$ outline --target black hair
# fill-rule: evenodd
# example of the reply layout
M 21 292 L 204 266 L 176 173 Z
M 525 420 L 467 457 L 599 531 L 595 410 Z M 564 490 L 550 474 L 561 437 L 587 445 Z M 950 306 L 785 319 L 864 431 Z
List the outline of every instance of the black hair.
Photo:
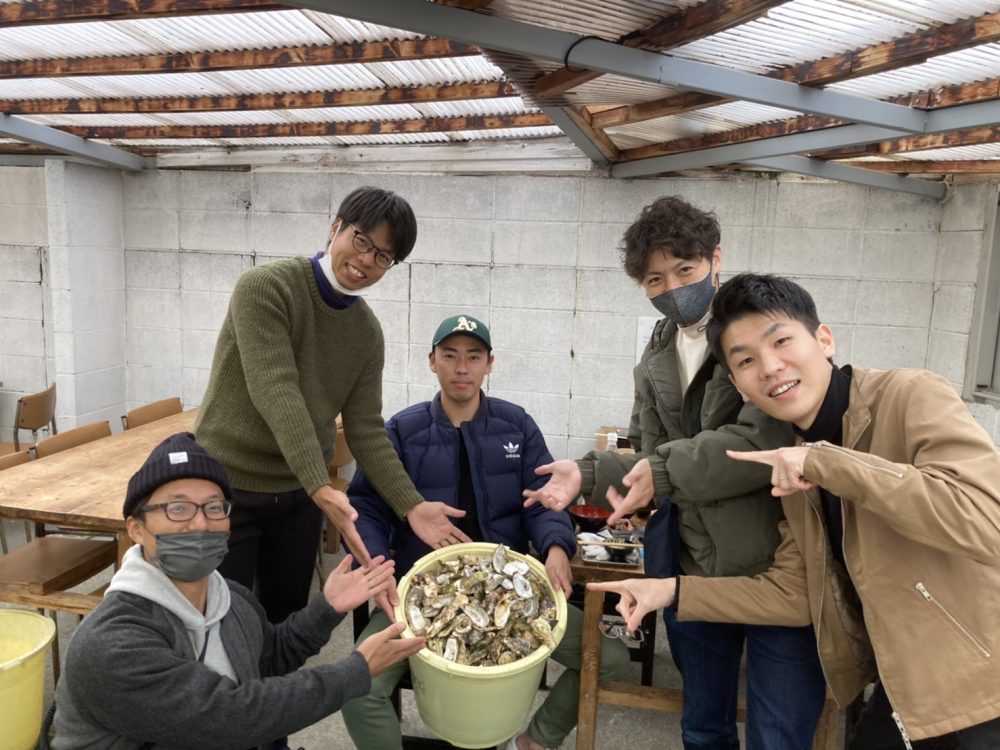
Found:
M 627 274 L 637 282 L 641 282 L 647 268 L 649 256 L 654 252 L 668 251 L 679 258 L 690 260 L 701 258 L 711 260 L 720 240 L 720 229 L 718 221 L 713 213 L 703 211 L 691 205 L 678 196 L 663 196 L 643 208 L 639 216 L 626 231 L 621 242 L 621 254 L 622 264 Z
M 770 315 L 781 313 L 801 323 L 814 335 L 820 324 L 815 304 L 810 294 L 800 285 L 789 279 L 775 275 L 744 273 L 736 276 L 722 284 L 714 297 L 706 332 L 708 343 L 717 361 L 728 368 L 721 341 L 722 335 L 731 324 L 744 317 L 755 314 Z
M 343 199 L 337 211 L 336 217 L 366 233 L 375 229 L 383 222 L 387 223 L 393 242 L 392 252 L 397 263 L 402 262 L 411 252 L 417 237 L 417 226 L 415 216 L 408 202 L 394 192 L 369 186 L 355 189 Z

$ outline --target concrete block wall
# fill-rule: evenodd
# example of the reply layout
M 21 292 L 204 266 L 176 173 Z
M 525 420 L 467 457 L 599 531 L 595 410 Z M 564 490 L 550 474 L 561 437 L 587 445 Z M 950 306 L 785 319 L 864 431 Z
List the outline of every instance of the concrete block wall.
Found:
M 0 167 L 0 383 L 0 442 L 11 442 L 17 398 L 23 395 L 40 391 L 47 387 L 51 373 L 47 355 L 47 342 L 51 346 L 51 327 L 46 327 L 48 231 L 44 170 L 38 168 Z
M 106 419 L 117 429 L 126 403 L 126 359 L 125 272 L 122 226 L 122 180 L 120 171 L 51 160 L 45 166 L 51 307 L 52 359 L 57 387 L 57 423 L 61 429 Z
M 638 287 L 621 272 L 617 247 L 622 233 L 644 204 L 663 194 L 678 194 L 717 213 L 723 228 L 724 276 L 746 270 L 777 272 L 795 277 L 815 294 L 822 317 L 835 328 L 839 362 L 857 361 L 873 367 L 930 366 L 960 384 L 985 208 L 983 186 L 961 186 L 947 205 L 907 195 L 794 178 L 685 179 L 618 181 L 596 178 L 480 177 L 259 172 L 255 173 L 150 171 L 124 177 L 123 201 L 128 311 L 128 400 L 130 405 L 180 393 L 188 406 L 199 403 L 209 371 L 215 336 L 235 281 L 245 268 L 281 257 L 314 253 L 324 247 L 329 225 L 340 199 L 358 185 L 375 184 L 395 190 L 411 201 L 419 221 L 419 241 L 409 261 L 391 270 L 367 295 L 385 330 L 384 415 L 433 395 L 437 383 L 427 366 L 429 339 L 441 318 L 464 310 L 484 319 L 492 328 L 496 359 L 487 392 L 522 404 L 537 418 L 556 457 L 579 455 L 593 446 L 595 429 L 604 424 L 628 424 L 638 318 L 656 314 Z M 976 410 L 989 421 L 991 408 Z
M 391 270 L 366 296 L 382 322 L 386 340 L 384 411 L 386 416 L 435 392 L 436 381 L 426 365 L 430 336 L 441 318 L 462 310 L 481 317 L 491 326 L 497 355 L 487 392 L 521 403 L 537 418 L 555 456 L 578 456 L 593 445 L 595 429 L 604 424 L 628 424 L 638 320 L 656 314 L 636 285 L 621 271 L 617 247 L 622 233 L 643 206 L 661 194 L 678 194 L 717 213 L 723 228 L 724 277 L 747 269 L 795 276 L 815 295 L 822 318 L 835 328 L 839 362 L 854 361 L 875 367 L 928 366 L 960 385 L 988 195 L 985 185 L 961 185 L 947 205 L 907 195 L 789 177 L 614 181 L 603 178 L 328 174 L 315 172 L 148 172 L 119 175 L 121 263 L 115 266 L 114 237 L 64 219 L 47 217 L 49 225 L 77 234 L 76 244 L 52 242 L 105 260 L 98 280 L 76 279 L 73 291 L 121 286 L 124 304 L 120 329 L 106 310 L 108 338 L 95 371 L 123 372 L 121 409 L 179 393 L 188 407 L 200 403 L 210 368 L 215 339 L 237 277 L 251 265 L 322 250 L 337 203 L 355 186 L 377 183 L 409 198 L 419 219 L 419 240 L 409 261 Z M 90 202 L 103 205 L 106 226 L 114 227 L 113 171 L 63 166 L 63 180 L 78 186 L 95 180 Z M 0 232 L 5 257 L 44 256 L 49 237 L 36 237 L 24 246 L 21 228 Z M 0 172 L 0 208 L 32 190 L 11 188 L 10 176 Z M 998 419 L 993 407 L 976 404 L 972 410 L 996 438 Z M 10 371 L 24 372 L 12 337 L 0 339 L 4 361 L 16 357 Z M 87 202 L 44 198 L 55 213 L 81 211 Z M 44 193 L 37 174 L 19 180 Z M 64 306 L 38 318 L 59 323 Z M 94 327 L 89 323 L 77 327 L 84 336 Z M 58 185 L 55 172 L 41 180 Z M 4 298 L 2 315 L 12 307 Z

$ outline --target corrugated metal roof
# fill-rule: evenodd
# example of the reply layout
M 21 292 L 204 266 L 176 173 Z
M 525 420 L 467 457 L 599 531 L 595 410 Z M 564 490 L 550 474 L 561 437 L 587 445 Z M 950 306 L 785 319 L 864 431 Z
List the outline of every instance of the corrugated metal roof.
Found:
M 373 123 L 432 118 L 446 120 L 433 126 L 460 129 L 421 133 L 379 133 L 306 137 L 105 139 L 112 144 L 148 153 L 180 148 L 219 147 L 298 147 L 438 143 L 559 137 L 556 126 L 538 125 L 540 107 L 578 106 L 583 119 L 609 108 L 623 108 L 606 133 L 620 150 L 659 144 L 669 153 L 671 141 L 701 137 L 797 117 L 788 108 L 738 101 L 699 102 L 700 109 L 656 116 L 656 103 L 685 92 L 678 88 L 639 81 L 620 75 L 600 75 L 575 84 L 565 93 L 543 100 L 536 99 L 535 82 L 562 68 L 558 61 L 497 53 L 394 60 L 388 57 L 344 63 L 172 72 L 168 71 L 121 75 L 114 71 L 64 77 L 10 77 L 3 66 L 27 61 L 76 60 L 113 56 L 118 60 L 144 56 L 202 52 L 231 53 L 302 46 L 322 50 L 365 42 L 420 43 L 421 34 L 318 12 L 291 9 L 142 18 L 0 25 L 0 112 L 6 101 L 25 102 L 28 121 L 54 127 L 116 128 L 133 127 L 184 127 L 213 126 L 212 134 L 236 127 L 278 125 L 324 122 L 355 123 L 352 132 Z M 688 39 L 663 54 L 760 75 L 860 50 L 855 62 L 865 63 L 868 48 L 900 40 L 900 50 L 908 49 L 916 37 L 945 27 L 952 47 L 937 47 L 929 58 L 828 84 L 827 89 L 862 98 L 884 99 L 984 81 L 977 99 L 1000 97 L 1000 37 L 978 30 L 981 40 L 964 49 L 955 49 L 972 27 L 954 25 L 962 20 L 1000 12 L 1000 0 L 789 0 L 750 20 L 740 20 L 719 31 L 693 31 Z M 642 39 L 647 27 L 687 29 L 684 12 L 699 0 L 610 0 L 601 4 L 586 0 L 493 0 L 485 12 L 523 23 L 609 40 Z M 219 96 L 403 90 L 395 103 L 315 108 L 242 109 L 233 112 L 186 111 Z M 88 99 L 170 99 L 170 111 L 142 114 L 77 112 L 81 107 L 63 100 Z M 894 159 L 994 160 L 998 145 L 978 144 L 889 156 Z M 444 87 L 438 100 L 406 102 L 406 89 Z M 479 84 L 510 81 L 521 96 L 500 97 Z M 461 84 L 477 98 L 459 99 L 451 92 Z M 69 7 L 70 0 L 49 0 L 45 8 Z M 882 59 L 891 60 L 898 51 L 879 50 Z M 994 80 L 998 92 L 987 93 Z M 17 3 L 0 0 L 0 7 Z
M 985 80 L 1000 77 L 1000 43 L 990 43 L 977 48 L 940 55 L 924 63 L 910 66 L 903 70 L 880 73 L 829 85 L 829 89 L 864 97 L 882 99 L 936 89 L 951 85 Z
M 488 6 L 498 15 L 517 19 L 531 24 L 544 26 L 584 35 L 593 35 L 610 40 L 615 40 L 637 29 L 644 28 L 677 11 L 698 4 L 699 0 L 682 0 L 678 2 L 660 2 L 652 0 L 609 0 L 597 3 L 587 0 L 558 0 L 542 2 L 535 0 L 496 0 Z

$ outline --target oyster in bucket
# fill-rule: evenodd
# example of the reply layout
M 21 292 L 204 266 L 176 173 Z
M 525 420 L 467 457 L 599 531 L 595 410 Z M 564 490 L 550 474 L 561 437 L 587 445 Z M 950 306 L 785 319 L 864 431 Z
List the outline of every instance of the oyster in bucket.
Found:
M 558 620 L 556 605 L 549 584 L 525 562 L 508 556 L 508 548 L 498 544 L 492 554 L 463 554 L 453 559 L 440 561 L 412 576 L 403 607 L 407 623 L 414 634 L 426 636 L 428 649 L 447 660 L 464 665 L 484 667 L 509 664 L 532 653 L 540 646 L 555 648 L 552 632 Z

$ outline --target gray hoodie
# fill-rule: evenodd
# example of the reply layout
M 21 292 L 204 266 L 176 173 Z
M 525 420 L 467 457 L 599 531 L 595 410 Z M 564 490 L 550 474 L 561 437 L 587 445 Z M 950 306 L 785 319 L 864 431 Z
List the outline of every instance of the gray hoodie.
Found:
M 199 614 L 158 569 L 144 562 L 134 547 L 116 574 L 102 603 L 80 624 L 67 650 L 62 676 L 56 691 L 55 750 L 83 748 L 109 750 L 196 748 L 237 750 L 259 746 L 303 728 L 338 710 L 345 701 L 368 692 L 371 682 L 366 662 L 358 651 L 337 663 L 299 669 L 306 659 L 319 651 L 343 616 L 332 609 L 320 594 L 278 626 L 271 625 L 250 591 L 213 573 L 206 615 Z M 198 660 L 207 637 L 204 661 Z
M 145 598 L 160 605 L 178 617 L 191 639 L 193 649 L 203 663 L 217 673 L 238 682 L 221 637 L 220 622 L 230 609 L 230 590 L 223 577 L 216 570 L 209 576 L 206 609 L 204 614 L 198 611 L 187 598 L 160 569 L 144 560 L 141 545 L 135 545 L 125 553 L 121 567 L 114 576 L 108 587 L 107 592 L 122 591 Z

